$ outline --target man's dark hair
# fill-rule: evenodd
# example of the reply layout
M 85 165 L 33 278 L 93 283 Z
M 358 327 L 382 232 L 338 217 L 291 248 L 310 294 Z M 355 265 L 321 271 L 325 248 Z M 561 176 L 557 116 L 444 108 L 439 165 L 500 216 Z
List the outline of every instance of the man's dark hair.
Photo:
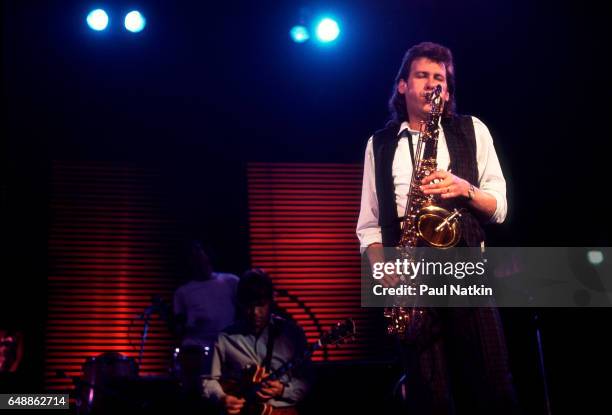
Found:
M 264 271 L 260 269 L 253 269 L 246 271 L 239 281 L 237 289 L 237 301 L 240 306 L 248 306 L 268 302 L 272 302 L 274 290 L 272 281 L 269 275 Z
M 455 112 L 455 76 L 453 58 L 450 49 L 438 44 L 430 42 L 422 42 L 410 48 L 405 54 L 398 72 L 395 78 L 391 97 L 389 101 L 390 121 L 396 123 L 400 123 L 408 120 L 408 115 L 404 95 L 398 93 L 397 86 L 400 80 L 407 80 L 409 75 L 412 63 L 415 59 L 422 58 L 426 58 L 437 63 L 443 64 L 446 69 L 446 74 L 449 96 L 449 101 L 445 103 L 442 116 L 449 117 Z

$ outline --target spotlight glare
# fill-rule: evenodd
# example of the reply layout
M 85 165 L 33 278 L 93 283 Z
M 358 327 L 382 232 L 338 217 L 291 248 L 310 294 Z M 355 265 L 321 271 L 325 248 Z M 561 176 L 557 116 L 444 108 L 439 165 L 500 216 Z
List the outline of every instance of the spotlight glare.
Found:
M 330 18 L 323 18 L 319 23 L 316 28 L 316 34 L 318 39 L 322 42 L 326 43 L 334 41 L 338 37 L 340 33 L 340 29 L 337 22 Z
M 600 265 L 604 260 L 604 256 L 602 251 L 598 250 L 592 250 L 587 253 L 587 257 L 590 264 L 595 265 Z
M 310 38 L 308 31 L 305 26 L 297 25 L 292 28 L 290 32 L 290 35 L 293 41 L 297 43 L 302 43 L 306 41 Z
M 143 30 L 146 24 L 146 20 L 142 14 L 138 11 L 134 10 L 126 14 L 124 24 L 126 29 L 134 34 Z
M 93 30 L 97 31 L 101 31 L 107 28 L 109 20 L 107 13 L 102 9 L 95 9 L 88 14 L 86 20 L 89 27 Z

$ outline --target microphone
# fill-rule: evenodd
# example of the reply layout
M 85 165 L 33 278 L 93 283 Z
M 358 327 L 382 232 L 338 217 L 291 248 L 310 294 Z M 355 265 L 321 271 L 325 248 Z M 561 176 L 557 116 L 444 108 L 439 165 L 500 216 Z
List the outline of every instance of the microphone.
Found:
M 144 310 L 139 316 L 138 318 L 142 320 L 143 319 L 148 319 L 152 314 L 156 314 L 160 316 L 163 320 L 167 320 L 169 315 L 169 305 L 159 296 L 151 296 L 151 305 L 147 306 Z

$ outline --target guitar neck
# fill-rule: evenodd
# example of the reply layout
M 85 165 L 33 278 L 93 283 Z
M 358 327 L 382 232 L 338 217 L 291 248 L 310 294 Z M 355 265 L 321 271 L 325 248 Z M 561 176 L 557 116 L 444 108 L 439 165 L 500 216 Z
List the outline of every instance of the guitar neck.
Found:
M 278 368 L 274 370 L 263 379 L 263 381 L 270 380 L 278 380 L 285 374 L 296 367 L 300 366 L 302 364 L 306 361 L 310 359 L 314 352 L 322 347 L 322 344 L 320 340 L 317 341 L 309 345 L 302 355 L 289 360 L 285 362 Z

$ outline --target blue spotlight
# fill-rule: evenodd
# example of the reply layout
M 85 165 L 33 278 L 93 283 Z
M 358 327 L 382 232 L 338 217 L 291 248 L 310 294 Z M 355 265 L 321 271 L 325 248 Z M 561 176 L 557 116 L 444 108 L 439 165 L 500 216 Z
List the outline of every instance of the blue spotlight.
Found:
M 302 43 L 307 41 L 310 37 L 307 28 L 303 26 L 299 25 L 293 27 L 290 31 L 290 35 L 293 41 L 297 43 Z
M 334 41 L 338 37 L 340 33 L 340 29 L 337 22 L 330 18 L 323 18 L 318 24 L 316 28 L 316 34 L 320 42 L 327 43 Z
M 104 10 L 100 9 L 95 9 L 88 14 L 86 20 L 89 27 L 93 30 L 97 31 L 101 31 L 107 28 L 109 20 L 109 18 L 107 14 Z
M 124 25 L 127 30 L 133 33 L 139 32 L 143 30 L 146 24 L 146 20 L 142 14 L 138 11 L 135 10 L 128 13 L 125 17 Z

